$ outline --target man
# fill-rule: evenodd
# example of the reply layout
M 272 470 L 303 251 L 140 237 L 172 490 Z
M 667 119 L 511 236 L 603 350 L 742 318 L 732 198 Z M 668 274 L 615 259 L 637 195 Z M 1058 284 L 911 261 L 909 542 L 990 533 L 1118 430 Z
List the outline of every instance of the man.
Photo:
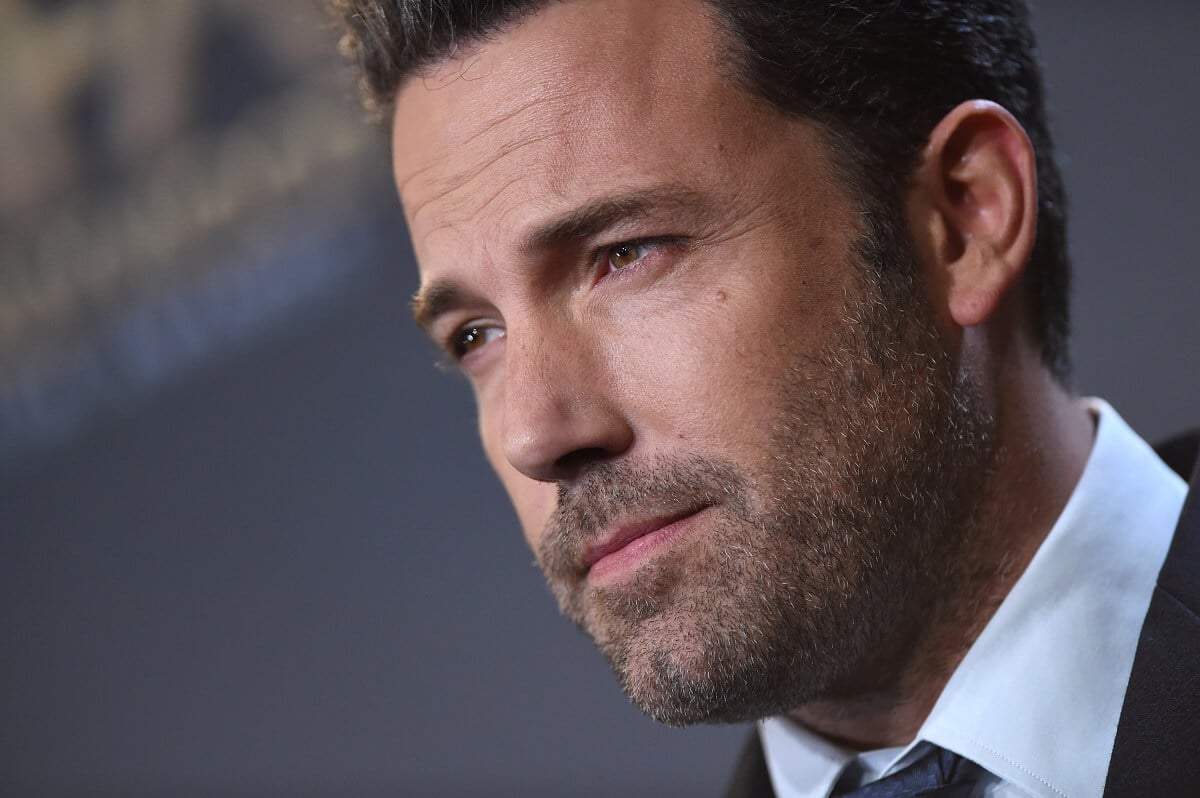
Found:
M 596 640 L 634 704 L 664 723 L 762 721 L 730 788 L 733 795 L 1188 795 L 1200 779 L 1185 753 L 1200 744 L 1199 701 L 1195 512 L 1181 513 L 1187 486 L 1100 400 L 1080 400 L 1068 391 L 1066 220 L 1026 14 L 1019 2 L 803 3 L 756 0 L 596 0 L 432 3 L 341 2 L 370 103 L 393 128 L 394 171 L 422 273 L 415 317 L 469 377 L 476 396 L 484 450 L 512 498 L 527 538 L 564 613 Z

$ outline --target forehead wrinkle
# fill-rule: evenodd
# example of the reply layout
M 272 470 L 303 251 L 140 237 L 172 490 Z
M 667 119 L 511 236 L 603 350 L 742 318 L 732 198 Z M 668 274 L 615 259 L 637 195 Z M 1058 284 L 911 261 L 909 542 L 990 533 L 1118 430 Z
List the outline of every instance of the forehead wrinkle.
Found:
M 550 102 L 566 99 L 583 94 L 582 90 L 575 89 L 557 93 L 534 97 L 482 124 L 475 130 L 460 140 L 446 142 L 445 150 L 450 151 L 466 147 L 481 137 L 510 122 L 515 121 L 517 117 L 526 112 L 533 110 L 536 106 Z M 437 158 L 397 181 L 398 191 L 402 196 L 414 179 L 440 166 L 443 159 Z M 465 179 L 470 175 L 470 169 L 446 180 Z
M 422 233 L 421 239 L 425 240 L 442 231 L 455 228 L 468 219 L 459 219 L 447 218 Z M 525 178 L 525 175 L 517 175 L 498 187 L 491 197 L 481 206 L 476 210 L 475 215 L 482 213 L 503 194 L 506 189 Z M 470 213 L 463 216 L 469 217 Z
M 571 84 L 569 90 L 546 91 L 496 115 L 481 124 L 462 138 L 453 139 L 442 131 L 442 153 L 464 150 L 489 133 L 497 133 L 498 129 L 517 121 L 520 117 L 550 103 L 566 101 L 584 94 L 581 89 Z M 398 192 L 403 196 L 413 181 L 441 166 L 447 160 L 444 154 L 401 178 L 397 175 Z M 453 186 L 458 182 L 464 182 L 484 171 L 491 163 L 486 161 L 473 168 L 468 168 L 443 180 L 443 185 Z M 521 146 L 510 142 L 493 151 L 491 161 L 507 155 Z M 567 110 L 558 110 L 554 115 L 569 116 Z M 531 125 L 532 130 L 554 126 L 549 124 L 539 126 Z M 445 190 L 437 190 L 437 197 L 449 192 Z M 457 126 L 451 120 L 449 130 Z M 402 109 L 397 102 L 397 115 Z M 396 131 L 402 131 L 403 127 L 397 126 Z M 542 140 L 546 137 L 529 141 Z
M 566 100 L 584 93 L 580 88 L 566 91 L 532 97 L 528 101 L 498 115 L 464 138 L 454 143 L 455 147 L 462 147 L 470 144 L 478 138 L 507 123 L 513 121 L 522 114 L 532 110 L 537 106 L 562 100 Z
M 428 209 L 430 205 L 466 190 L 483 179 L 487 172 L 509 156 L 526 148 L 554 138 L 567 138 L 569 131 L 555 130 L 518 142 L 510 142 L 475 166 L 443 179 L 435 193 L 412 208 L 411 219 L 414 225 L 422 213 Z M 520 174 L 506 183 L 468 216 L 480 213 L 502 193 L 505 189 L 529 174 Z
M 423 166 L 416 169 L 402 179 L 397 176 L 397 192 L 402 198 L 410 184 L 423 175 L 438 168 L 440 162 L 437 158 L 428 162 Z

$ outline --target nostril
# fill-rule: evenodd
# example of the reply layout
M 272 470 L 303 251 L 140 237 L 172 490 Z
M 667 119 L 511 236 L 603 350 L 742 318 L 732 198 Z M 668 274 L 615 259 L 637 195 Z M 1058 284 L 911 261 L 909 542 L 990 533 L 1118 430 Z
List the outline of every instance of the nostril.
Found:
M 585 447 L 566 453 L 555 462 L 555 470 L 564 476 L 569 476 L 595 463 L 609 460 L 617 454 L 600 447 Z

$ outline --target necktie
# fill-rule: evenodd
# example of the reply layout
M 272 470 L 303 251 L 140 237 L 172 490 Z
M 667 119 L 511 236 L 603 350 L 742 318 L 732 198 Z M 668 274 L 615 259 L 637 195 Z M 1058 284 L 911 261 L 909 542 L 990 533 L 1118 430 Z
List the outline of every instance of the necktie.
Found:
M 947 750 L 935 747 L 914 763 L 891 775 L 856 789 L 844 790 L 834 789 L 830 798 L 925 798 L 968 798 L 982 771 L 979 766 Z

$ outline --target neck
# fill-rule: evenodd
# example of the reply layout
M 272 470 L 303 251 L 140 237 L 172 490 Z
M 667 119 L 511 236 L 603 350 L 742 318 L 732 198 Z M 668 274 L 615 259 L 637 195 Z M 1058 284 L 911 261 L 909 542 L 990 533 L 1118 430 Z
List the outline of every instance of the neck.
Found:
M 963 657 L 1026 568 L 1060 514 L 1084 469 L 1094 435 L 1094 422 L 1080 402 L 1039 366 L 1002 372 L 997 378 L 996 453 L 993 468 L 972 518 L 969 540 L 963 551 L 964 565 L 921 630 L 901 654 L 882 664 L 889 677 L 869 689 L 844 690 L 791 711 L 789 716 L 834 742 L 854 749 L 865 750 L 903 745 L 912 741 Z

